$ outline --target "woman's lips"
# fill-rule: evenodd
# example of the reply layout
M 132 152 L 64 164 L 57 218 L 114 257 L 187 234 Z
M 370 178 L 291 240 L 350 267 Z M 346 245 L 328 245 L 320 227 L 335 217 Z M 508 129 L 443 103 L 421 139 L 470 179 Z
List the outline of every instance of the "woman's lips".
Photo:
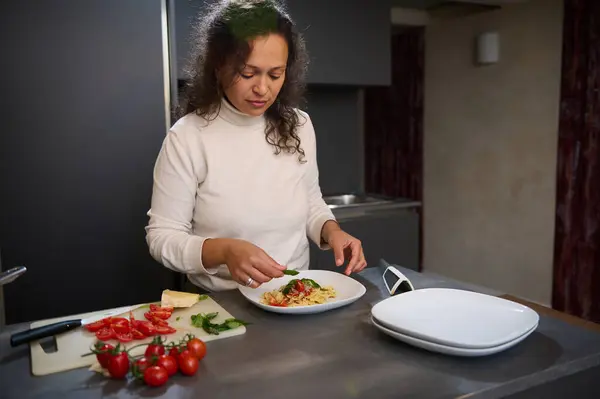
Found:
M 248 100 L 248 101 L 252 106 L 256 108 L 260 108 L 264 107 L 267 102 L 265 101 L 260 101 Z

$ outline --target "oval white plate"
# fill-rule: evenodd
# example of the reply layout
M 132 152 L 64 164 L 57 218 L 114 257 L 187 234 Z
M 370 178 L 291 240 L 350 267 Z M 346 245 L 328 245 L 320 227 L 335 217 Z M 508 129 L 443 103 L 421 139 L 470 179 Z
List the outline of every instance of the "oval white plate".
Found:
M 515 346 L 529 336 L 537 328 L 537 324 L 530 330 L 513 340 L 501 345 L 488 348 L 475 349 L 447 346 L 405 335 L 389 329 L 379 324 L 372 316 L 371 320 L 373 325 L 384 333 L 398 340 L 416 347 L 433 352 L 456 356 L 471 357 L 486 356 L 501 352 Z
M 404 293 L 381 301 L 372 308 L 372 316 L 382 325 L 399 333 L 427 341 L 449 346 L 476 349 L 489 348 L 510 342 L 528 331 L 539 322 L 539 315 L 529 307 L 497 297 L 463 290 L 440 288 L 429 288 Z
M 259 307 L 266 310 L 279 313 L 292 314 L 301 314 L 318 313 L 341 307 L 349 304 L 357 300 L 365 294 L 366 288 L 359 282 L 343 274 L 335 272 L 323 270 L 308 270 L 299 272 L 296 276 L 286 276 L 274 279 L 266 283 L 255 289 L 239 285 L 238 289 L 247 300 Z M 297 278 L 310 278 L 322 286 L 333 286 L 337 292 L 337 296 L 329 300 L 323 304 L 292 307 L 280 307 L 267 305 L 260 302 L 262 294 L 266 292 L 278 289 L 289 281 Z

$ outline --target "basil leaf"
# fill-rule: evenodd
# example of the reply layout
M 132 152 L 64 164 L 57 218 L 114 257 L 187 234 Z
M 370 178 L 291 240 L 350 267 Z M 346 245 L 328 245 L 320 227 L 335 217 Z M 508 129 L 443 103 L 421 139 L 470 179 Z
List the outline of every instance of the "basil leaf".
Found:
M 303 277 L 302 282 L 306 285 L 308 285 L 317 289 L 322 287 L 312 279 L 304 278 Z
M 202 328 L 206 332 L 210 334 L 217 335 L 221 332 L 237 328 L 244 325 L 250 324 L 240 319 L 230 318 L 219 324 L 214 323 L 210 321 L 217 317 L 218 312 L 212 312 L 214 313 L 204 314 L 191 315 L 191 321 L 193 326 L 198 328 Z
M 299 274 L 299 272 L 294 270 L 287 269 L 283 271 L 284 275 L 290 275 L 294 276 Z

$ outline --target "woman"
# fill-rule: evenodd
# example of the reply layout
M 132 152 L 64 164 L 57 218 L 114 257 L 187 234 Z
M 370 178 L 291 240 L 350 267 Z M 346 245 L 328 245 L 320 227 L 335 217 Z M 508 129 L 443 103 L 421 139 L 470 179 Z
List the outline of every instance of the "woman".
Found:
M 366 265 L 361 243 L 341 229 L 323 199 L 318 182 L 315 134 L 309 115 L 295 108 L 301 98 L 307 59 L 302 39 L 295 31 L 293 23 L 278 4 L 271 0 L 230 0 L 218 2 L 197 24 L 193 62 L 182 115 L 167 134 L 155 165 L 153 194 L 146 239 L 152 256 L 166 267 L 187 274 L 192 283 L 209 291 L 235 289 L 238 283 L 255 288 L 274 278 L 281 277 L 285 269 L 307 269 L 309 265 L 309 244 L 307 236 L 323 249 L 332 249 L 338 267 L 347 261 L 346 274 L 362 270 Z

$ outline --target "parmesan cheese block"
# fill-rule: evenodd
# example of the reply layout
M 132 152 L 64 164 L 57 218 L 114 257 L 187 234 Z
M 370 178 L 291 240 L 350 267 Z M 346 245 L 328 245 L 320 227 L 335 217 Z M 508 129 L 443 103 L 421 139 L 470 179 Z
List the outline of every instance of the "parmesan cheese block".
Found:
M 177 308 L 188 308 L 192 306 L 198 302 L 200 295 L 198 294 L 168 290 L 169 289 L 162 291 L 161 302 L 161 306 L 171 306 Z

